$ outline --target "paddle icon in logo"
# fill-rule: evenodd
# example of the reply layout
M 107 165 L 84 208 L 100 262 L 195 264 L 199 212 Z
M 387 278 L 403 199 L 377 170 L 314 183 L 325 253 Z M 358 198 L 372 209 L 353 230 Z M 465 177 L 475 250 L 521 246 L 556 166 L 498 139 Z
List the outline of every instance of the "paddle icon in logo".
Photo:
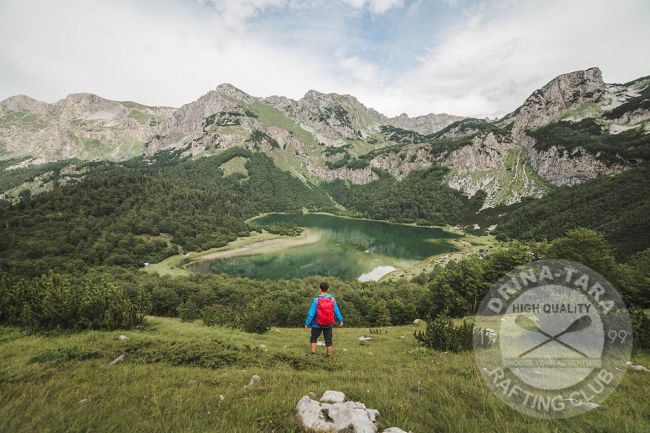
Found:
M 520 358 L 542 347 L 551 342 L 556 342 L 586 358 L 588 357 L 586 354 L 572 346 L 558 339 L 562 335 L 583 330 L 587 328 L 591 325 L 592 321 L 591 317 L 587 314 L 576 319 L 563 331 L 555 335 L 551 335 L 540 329 L 536 322 L 526 315 L 518 315 L 515 320 L 515 324 L 526 330 L 539 333 L 547 337 L 548 339 L 527 350 L 519 355 Z

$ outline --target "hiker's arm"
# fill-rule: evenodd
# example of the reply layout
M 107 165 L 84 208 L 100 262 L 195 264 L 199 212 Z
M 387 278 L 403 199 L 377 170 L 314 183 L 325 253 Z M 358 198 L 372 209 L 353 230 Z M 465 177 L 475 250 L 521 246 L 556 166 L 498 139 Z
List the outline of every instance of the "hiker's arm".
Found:
M 316 314 L 317 308 L 317 299 L 314 299 L 311 305 L 309 313 L 305 322 L 305 327 L 309 327 L 312 323 Z
M 343 317 L 341 314 L 337 303 L 335 299 L 334 302 L 334 309 L 335 315 L 339 324 L 339 326 L 342 326 L 343 322 Z

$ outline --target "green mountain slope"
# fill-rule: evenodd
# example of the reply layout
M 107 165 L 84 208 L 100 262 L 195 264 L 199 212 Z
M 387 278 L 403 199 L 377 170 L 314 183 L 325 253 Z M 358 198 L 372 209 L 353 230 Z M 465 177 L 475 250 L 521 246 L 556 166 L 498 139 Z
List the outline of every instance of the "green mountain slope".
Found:
M 551 192 L 545 197 L 524 203 L 506 216 L 504 221 L 497 230 L 512 237 L 524 239 L 551 239 L 561 235 L 571 228 L 582 227 L 591 228 L 602 232 L 624 257 L 635 252 L 650 248 L 650 201 L 647 194 L 650 189 L 650 169 L 647 165 L 625 171 L 617 175 L 600 177 L 572 187 L 565 186 Z

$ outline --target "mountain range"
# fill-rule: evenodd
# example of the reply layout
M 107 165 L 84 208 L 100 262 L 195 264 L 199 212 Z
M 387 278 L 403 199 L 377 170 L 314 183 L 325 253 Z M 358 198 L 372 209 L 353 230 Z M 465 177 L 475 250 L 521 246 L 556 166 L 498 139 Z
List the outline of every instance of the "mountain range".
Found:
M 557 186 L 577 184 L 599 176 L 619 172 L 646 161 L 650 155 L 650 76 L 622 84 L 606 84 L 598 67 L 560 75 L 535 91 L 512 112 L 498 120 L 469 118 L 445 114 L 388 117 L 364 105 L 351 95 L 326 94 L 311 90 L 297 101 L 282 96 L 254 97 L 229 84 L 224 84 L 180 108 L 146 106 L 133 102 L 111 101 L 92 94 L 73 94 L 51 105 L 25 96 L 14 96 L 0 102 L 0 159 L 11 160 L 5 170 L 71 159 L 124 161 L 134 157 L 154 158 L 162 152 L 175 152 L 195 158 L 217 154 L 229 148 L 240 146 L 267 154 L 279 168 L 306 182 L 318 183 L 340 179 L 356 184 L 368 184 L 386 172 L 400 180 L 413 171 L 438 165 L 448 168 L 444 181 L 451 187 L 471 197 L 480 190 L 485 192 L 484 208 L 516 203 L 527 197 L 541 197 Z M 45 179 L 31 179 L 33 192 L 48 189 Z M 16 197 L 21 188 L 4 191 L 4 198 Z M 69 170 L 73 173 L 76 167 L 72 162 Z

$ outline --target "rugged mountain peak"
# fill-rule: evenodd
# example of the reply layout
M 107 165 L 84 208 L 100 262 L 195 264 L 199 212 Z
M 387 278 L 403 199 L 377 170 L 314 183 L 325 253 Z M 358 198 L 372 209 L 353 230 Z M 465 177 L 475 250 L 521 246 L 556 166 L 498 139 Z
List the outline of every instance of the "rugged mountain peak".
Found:
M 514 137 L 518 140 L 523 140 L 526 129 L 540 126 L 556 119 L 569 110 L 583 103 L 597 101 L 602 97 L 606 90 L 600 69 L 594 66 L 586 70 L 576 71 L 560 75 L 555 78 L 541 88 L 532 93 L 524 102 L 516 113 L 512 131 Z
M 428 134 L 436 132 L 455 122 L 465 118 L 461 116 L 450 115 L 445 113 L 436 114 L 432 113 L 420 116 L 410 117 L 405 113 L 403 113 L 398 116 L 387 119 L 387 124 L 401 128 L 415 131 L 422 134 Z
M 246 101 L 251 99 L 252 97 L 248 94 L 240 89 L 229 83 L 223 83 L 216 87 L 217 88 L 213 91 L 220 96 L 233 98 L 238 100 L 242 100 Z

